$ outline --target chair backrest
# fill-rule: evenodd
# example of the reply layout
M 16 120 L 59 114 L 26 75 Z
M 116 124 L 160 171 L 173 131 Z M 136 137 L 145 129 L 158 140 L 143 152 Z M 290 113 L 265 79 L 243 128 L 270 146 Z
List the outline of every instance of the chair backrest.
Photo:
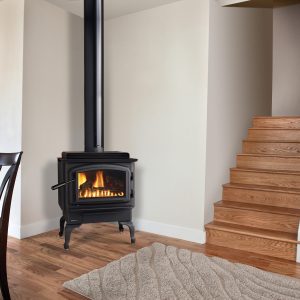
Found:
M 22 152 L 17 153 L 0 153 L 0 172 L 3 167 L 9 167 L 0 186 L 0 201 L 3 201 L 1 214 L 0 221 L 0 241 L 2 245 L 7 243 L 7 239 L 9 220 L 10 210 L 13 192 L 16 178 L 22 156 Z

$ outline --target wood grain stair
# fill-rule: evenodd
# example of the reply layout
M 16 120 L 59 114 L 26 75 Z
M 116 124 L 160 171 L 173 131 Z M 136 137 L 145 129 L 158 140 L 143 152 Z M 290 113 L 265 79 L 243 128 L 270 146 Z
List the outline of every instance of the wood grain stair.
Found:
M 279 117 L 254 117 L 253 120 L 253 128 L 285 128 L 283 129 L 293 128 L 300 129 L 300 121 L 299 117 L 283 117 L 277 116 Z
M 280 128 L 251 128 L 249 129 L 248 130 L 248 139 L 250 140 L 263 141 L 299 141 L 300 139 L 300 129 L 290 128 L 286 129 Z
M 300 216 L 300 210 L 296 209 L 277 207 L 255 204 L 243 203 L 227 201 L 220 201 L 215 204 L 215 213 L 214 218 L 216 221 L 228 223 L 233 224 L 241 225 L 263 229 L 273 230 L 293 233 L 297 233 L 298 229 L 299 222 Z
M 297 239 L 297 235 L 289 233 L 258 229 L 239 225 L 234 225 L 215 221 L 206 225 L 207 235 L 207 243 L 219 246 L 261 254 L 291 260 L 296 260 Z
M 300 141 L 279 141 L 271 140 L 267 141 L 255 140 L 251 140 L 247 139 L 243 141 L 243 153 L 252 154 L 263 154 L 284 155 L 299 155 L 300 157 Z
M 246 169 L 232 168 L 230 171 L 230 179 L 232 183 L 241 184 L 253 184 L 266 186 L 270 186 L 292 188 L 297 189 L 300 185 L 300 172 L 277 171 L 273 170 Z
M 259 154 L 237 154 L 237 168 L 246 169 L 255 169 L 285 171 L 300 171 L 300 156 L 286 156 Z
M 276 257 L 291 260 L 296 260 L 298 240 L 298 233 L 300 218 L 300 117 L 253 117 L 253 128 L 249 129 L 247 139 L 243 141 L 243 153 L 237 155 L 237 167 L 230 169 L 230 183 L 223 185 L 222 200 L 214 204 L 214 221 L 206 225 L 207 237 L 207 243 Z
M 291 189 L 276 187 L 272 187 L 257 185 L 250 185 L 234 184 L 231 183 L 223 185 L 223 200 L 264 205 L 277 207 L 294 208 L 300 208 L 300 190 L 296 189 Z

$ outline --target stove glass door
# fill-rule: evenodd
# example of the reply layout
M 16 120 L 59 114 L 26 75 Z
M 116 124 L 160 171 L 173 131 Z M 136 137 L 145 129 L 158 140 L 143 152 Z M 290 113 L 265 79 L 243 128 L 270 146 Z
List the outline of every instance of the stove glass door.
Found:
M 116 199 L 123 199 L 127 197 L 127 191 L 126 186 L 127 178 L 127 173 L 126 171 L 111 169 L 94 169 L 96 170 L 79 171 L 76 173 L 77 179 L 77 196 L 78 200 L 83 201 L 86 199 L 90 200 L 95 198 Z

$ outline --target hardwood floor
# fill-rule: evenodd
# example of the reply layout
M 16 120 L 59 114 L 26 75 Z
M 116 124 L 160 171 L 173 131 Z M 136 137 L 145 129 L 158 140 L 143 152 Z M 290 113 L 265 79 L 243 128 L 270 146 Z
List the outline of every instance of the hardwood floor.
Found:
M 67 252 L 63 250 L 63 240 L 58 237 L 57 231 L 53 231 L 40 235 L 22 240 L 10 238 L 8 248 L 8 272 L 9 282 L 12 299 L 47 299 L 51 300 L 68 299 L 84 299 L 84 298 L 71 292 L 62 288 L 62 283 L 94 269 L 103 267 L 108 263 L 134 251 L 143 247 L 150 245 L 154 242 L 158 242 L 203 253 L 210 256 L 218 256 L 236 262 L 248 264 L 265 270 L 295 277 L 300 279 L 300 265 L 290 261 L 216 246 L 198 244 L 165 237 L 143 232 L 136 232 L 137 243 L 133 246 L 129 244 L 129 232 L 119 233 L 117 226 L 110 224 L 95 224 L 91 225 L 85 225 L 75 230 L 72 236 L 71 249 Z

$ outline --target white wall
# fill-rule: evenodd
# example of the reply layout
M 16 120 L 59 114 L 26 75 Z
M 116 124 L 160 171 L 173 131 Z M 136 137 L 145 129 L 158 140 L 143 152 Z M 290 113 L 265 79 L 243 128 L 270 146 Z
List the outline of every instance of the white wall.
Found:
M 43 0 L 25 0 L 24 60 L 23 128 L 22 144 L 24 155 L 22 174 L 22 237 L 39 233 L 58 227 L 58 218 L 61 213 L 57 203 L 57 193 L 50 190 L 51 185 L 57 183 L 57 164 L 56 159 L 62 151 L 83 149 L 83 21 L 78 17 L 70 14 Z
M 221 184 L 228 181 L 229 167 L 234 165 L 235 154 L 239 151 L 252 117 L 256 114 L 270 114 L 272 91 L 272 10 L 222 8 L 212 0 L 186 0 L 106 21 L 106 107 L 106 149 L 127 151 L 138 158 L 136 182 L 137 187 L 135 217 L 139 229 L 200 242 L 204 241 L 203 223 L 211 220 L 213 212 L 212 203 L 221 199 Z M 25 0 L 23 115 L 22 147 L 25 152 L 22 169 L 22 219 L 20 236 L 24 237 L 56 228 L 60 212 L 57 202 L 57 193 L 50 190 L 50 185 L 57 182 L 56 159 L 62 151 L 83 149 L 83 21 L 42 0 Z M 19 115 L 15 120 L 18 124 L 17 130 L 21 130 L 22 57 L 15 76 L 19 73 L 20 90 L 17 99 Z M 0 62 L 5 63 L 9 54 L 0 55 Z M 23 28 L 18 27 L 20 49 Z M 3 3 L 21 3 L 20 0 L 0 2 L 0 8 Z M 21 131 L 15 132 L 21 146 Z M 0 27 L 0 44 L 5 36 Z
M 22 82 L 23 60 L 23 33 L 24 11 L 24 0 L 12 0 L 0 2 L 0 108 L 0 152 L 13 152 L 21 150 L 21 144 L 22 102 Z M 20 194 L 21 188 L 20 176 L 18 176 L 15 187 L 11 210 L 10 225 L 9 231 L 11 235 L 18 237 L 20 233 L 21 211 L 21 198 Z
M 196 241 L 203 241 L 205 172 L 205 158 L 208 55 L 209 1 L 186 0 L 110 20 L 106 22 L 106 133 L 106 149 L 129 151 L 133 157 L 138 157 L 136 181 L 136 208 L 134 212 L 138 227 L 144 230 L 183 238 Z
M 235 155 L 241 151 L 242 141 L 247 136 L 247 128 L 251 127 L 251 120 L 254 115 L 271 115 L 272 89 L 272 9 L 222 8 L 215 0 L 211 0 L 210 13 L 209 73 L 208 108 L 207 137 L 206 193 L 205 222 L 211 221 L 213 216 L 213 202 L 221 200 L 222 184 L 229 182 L 229 168 L 235 166 Z
M 274 9 L 274 49 L 273 72 L 273 96 L 272 115 L 300 115 L 300 5 L 293 5 L 291 6 L 283 7 Z

